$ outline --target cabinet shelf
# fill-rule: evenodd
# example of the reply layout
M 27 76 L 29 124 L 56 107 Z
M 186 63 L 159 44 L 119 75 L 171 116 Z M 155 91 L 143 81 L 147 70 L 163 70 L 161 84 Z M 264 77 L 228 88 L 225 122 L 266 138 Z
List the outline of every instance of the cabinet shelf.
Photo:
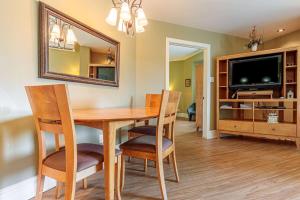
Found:
M 297 65 L 290 65 L 285 67 L 287 68 L 285 69 L 296 69 L 297 67 Z
M 258 111 L 296 111 L 296 109 L 290 108 L 256 108 L 253 110 Z
M 297 102 L 297 99 L 219 99 L 220 102 L 275 102 L 273 103 L 278 102 Z
M 250 110 L 250 111 L 254 109 L 252 108 L 222 108 L 220 107 L 221 110 Z
M 287 82 L 286 85 L 296 85 L 298 83 L 296 82 Z

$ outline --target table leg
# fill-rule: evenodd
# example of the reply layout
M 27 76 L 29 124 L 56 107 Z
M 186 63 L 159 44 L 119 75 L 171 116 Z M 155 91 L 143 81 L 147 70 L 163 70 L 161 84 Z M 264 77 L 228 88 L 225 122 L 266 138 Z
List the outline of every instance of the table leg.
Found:
M 115 150 L 116 130 L 114 127 L 113 123 L 107 122 L 106 121 L 103 125 L 104 155 L 104 168 L 105 176 L 104 174 L 105 182 L 105 199 L 108 200 L 113 200 L 114 198 L 114 191 L 115 161 Z

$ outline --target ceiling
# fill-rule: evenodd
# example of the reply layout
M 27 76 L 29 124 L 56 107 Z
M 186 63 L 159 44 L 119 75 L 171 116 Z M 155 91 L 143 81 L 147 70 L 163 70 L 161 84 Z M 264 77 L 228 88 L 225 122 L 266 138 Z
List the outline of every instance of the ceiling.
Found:
M 191 57 L 196 54 L 201 52 L 201 49 L 194 47 L 186 46 L 170 45 L 169 47 L 169 51 L 170 61 L 176 61 L 185 60 Z
M 147 0 L 143 2 L 143 6 L 148 17 L 151 19 L 187 26 L 215 32 L 224 33 L 241 37 L 248 38 L 249 32 L 252 26 L 256 25 L 259 33 L 263 34 L 265 40 L 269 40 L 287 33 L 300 29 L 300 0 L 175 0 Z M 281 33 L 276 32 L 280 28 L 285 28 L 286 32 Z
M 115 54 L 115 46 L 103 40 L 77 28 L 78 27 L 72 27 L 73 30 L 78 43 L 81 46 L 89 47 L 93 52 L 103 53 L 107 53 L 109 48 L 111 48 L 112 52 L 112 54 Z

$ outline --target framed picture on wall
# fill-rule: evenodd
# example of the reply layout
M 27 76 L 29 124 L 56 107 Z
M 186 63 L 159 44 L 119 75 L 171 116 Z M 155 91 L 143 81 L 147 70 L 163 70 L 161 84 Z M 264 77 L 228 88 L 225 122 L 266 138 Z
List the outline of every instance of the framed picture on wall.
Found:
M 185 79 L 185 87 L 191 87 L 191 79 Z

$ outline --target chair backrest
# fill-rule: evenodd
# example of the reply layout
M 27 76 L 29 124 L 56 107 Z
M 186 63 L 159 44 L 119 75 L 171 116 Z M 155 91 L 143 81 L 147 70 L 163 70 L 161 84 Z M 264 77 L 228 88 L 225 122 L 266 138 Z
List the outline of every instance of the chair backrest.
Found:
M 166 135 L 165 136 L 172 140 L 174 144 L 174 127 L 177 114 L 178 107 L 180 99 L 181 93 L 176 91 L 172 91 L 162 90 L 162 95 L 160 107 L 158 120 L 157 124 L 156 141 L 157 151 L 162 151 L 162 147 L 163 131 L 165 126 L 166 131 Z
M 52 133 L 56 136 L 59 136 L 59 134 L 63 134 L 65 139 L 66 161 L 66 170 L 70 172 L 76 172 L 77 166 L 77 154 L 76 137 L 73 118 L 72 117 L 72 111 L 70 107 L 67 86 L 63 84 L 58 84 L 56 85 L 30 86 L 25 86 L 26 90 L 33 114 L 37 132 L 38 143 L 39 153 L 39 162 L 42 162 L 46 155 L 46 150 L 44 138 L 44 132 Z
M 145 106 L 148 107 L 159 107 L 161 102 L 161 96 L 163 95 L 159 94 L 146 94 L 146 99 Z

